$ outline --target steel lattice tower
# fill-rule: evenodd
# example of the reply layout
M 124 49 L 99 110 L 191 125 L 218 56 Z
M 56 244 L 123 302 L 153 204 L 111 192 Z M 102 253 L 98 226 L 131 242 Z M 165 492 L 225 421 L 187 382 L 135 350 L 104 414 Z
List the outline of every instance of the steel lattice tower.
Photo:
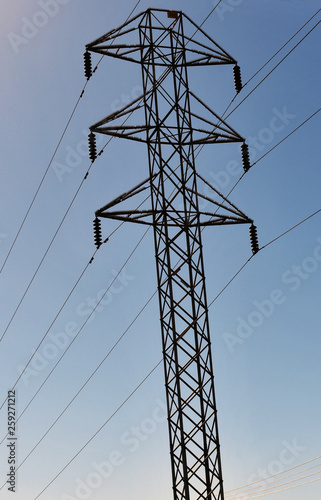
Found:
M 241 141 L 245 171 L 249 166 L 245 140 L 204 104 L 189 90 L 187 66 L 231 64 L 235 66 L 236 87 L 240 90 L 239 70 L 235 60 L 181 12 L 149 9 L 117 29 L 110 32 L 86 46 L 85 69 L 87 77 L 91 76 L 90 51 L 135 62 L 142 66 L 143 95 L 130 104 L 90 127 L 89 145 L 92 161 L 96 157 L 95 132 L 147 143 L 150 176 L 129 192 L 125 193 L 97 211 L 94 223 L 96 245 L 101 245 L 100 218 L 107 218 L 153 225 L 161 324 L 174 500 L 224 499 L 212 360 L 201 234 L 202 225 L 251 224 L 252 250 L 257 252 L 257 242 L 253 222 L 204 180 L 195 170 L 195 145 Z M 151 206 L 143 210 L 115 210 L 116 206 L 145 190 L 150 189 Z M 144 112 L 141 125 L 127 125 L 127 120 L 131 115 L 139 117 L 140 110 Z M 184 35 L 185 23 L 202 39 L 196 42 L 193 36 Z M 199 185 L 205 186 L 219 202 L 201 192 Z M 206 204 L 207 212 L 199 208 L 199 199 Z M 161 77 L 156 77 L 156 66 L 162 67 Z M 193 112 L 192 104 L 202 115 Z

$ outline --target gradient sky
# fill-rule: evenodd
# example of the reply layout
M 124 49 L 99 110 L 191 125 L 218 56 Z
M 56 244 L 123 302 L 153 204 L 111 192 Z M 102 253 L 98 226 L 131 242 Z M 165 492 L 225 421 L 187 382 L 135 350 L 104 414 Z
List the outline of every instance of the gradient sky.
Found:
M 209 309 L 225 490 L 229 490 L 295 466 L 321 455 L 320 347 L 321 214 L 316 216 L 258 253 Z M 95 251 L 92 230 L 94 211 L 148 176 L 147 151 L 143 145 L 114 139 L 93 165 L 41 267 L 11 322 L 17 307 L 90 164 L 86 148 L 88 127 L 140 93 L 140 67 L 106 57 L 90 80 L 22 230 L 0 276 L 1 301 L 0 334 L 7 330 L 0 344 L 1 404 Z M 83 72 L 84 45 L 123 23 L 136 3 L 127 1 L 71 0 L 51 3 L 50 15 L 45 13 L 49 2 L 16 0 L 10 3 L 1 0 L 1 105 L 0 266 L 3 263 L 85 83 Z M 163 374 L 161 365 L 40 498 L 47 500 L 84 498 L 143 499 L 172 499 Z M 158 304 L 156 295 L 89 383 L 17 473 L 16 500 L 34 500 L 162 358 Z M 114 283 L 103 304 L 90 319 L 18 424 L 18 461 L 22 461 L 57 418 L 156 290 L 156 277 L 152 234 L 150 230 Z M 261 247 L 320 208 L 320 113 L 306 124 L 252 168 L 230 196 L 231 201 L 256 222 Z M 250 144 L 252 163 L 260 158 L 320 107 L 320 24 L 238 108 L 227 120 Z M 318 0 L 223 0 L 202 28 L 239 62 L 244 83 L 320 8 Z M 117 274 L 144 233 L 144 228 L 125 224 L 100 249 L 62 311 L 17 388 L 18 416 L 24 410 L 96 303 Z M 210 303 L 251 255 L 247 226 L 207 228 L 203 235 L 208 297 Z M 198 172 L 226 195 L 241 174 L 240 151 L 234 146 L 208 145 L 196 159 Z M 232 67 L 190 69 L 190 89 L 220 115 L 234 96 Z M 141 1 L 134 14 L 153 6 L 181 10 L 200 25 L 215 5 L 213 1 Z M 233 104 L 237 104 L 321 18 L 320 12 L 298 36 L 244 88 Z M 320 500 L 320 480 L 308 485 L 267 496 L 273 500 Z M 8 471 L 6 442 L 0 446 L 1 487 Z M 1 441 L 6 434 L 6 405 L 0 412 Z M 102 223 L 104 238 L 116 228 L 110 220 Z M 321 470 L 321 459 L 309 465 L 320 465 L 302 476 Z M 0 497 L 6 499 L 13 495 L 3 488 Z M 261 486 L 262 494 L 271 491 L 267 482 Z M 106 478 L 96 472 L 103 462 Z M 319 473 L 296 483 L 321 477 Z

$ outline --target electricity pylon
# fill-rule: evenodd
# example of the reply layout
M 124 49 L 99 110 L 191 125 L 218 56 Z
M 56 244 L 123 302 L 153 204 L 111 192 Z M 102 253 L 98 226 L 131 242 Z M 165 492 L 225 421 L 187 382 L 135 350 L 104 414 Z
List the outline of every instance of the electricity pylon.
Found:
M 201 228 L 208 225 L 250 224 L 253 254 L 258 250 L 255 227 L 252 220 L 214 189 L 195 169 L 195 150 L 197 145 L 237 142 L 241 143 L 244 170 L 249 169 L 249 157 L 244 139 L 189 90 L 187 68 L 191 66 L 233 64 L 236 90 L 241 88 L 240 72 L 235 60 L 190 19 L 181 12 L 158 9 L 148 9 L 114 30 L 87 45 L 85 56 L 85 73 L 88 79 L 91 75 L 90 51 L 141 64 L 143 95 L 131 103 L 90 127 L 89 144 L 91 160 L 96 159 L 95 132 L 146 143 L 148 149 L 149 177 L 130 191 L 123 194 L 97 211 L 94 223 L 96 247 L 102 244 L 100 218 L 108 218 L 153 226 L 161 323 L 171 462 L 174 500 L 224 500 L 221 460 L 214 388 L 214 381 L 202 247 Z M 126 201 L 147 189 L 150 190 L 150 208 L 128 210 Z M 196 33 L 198 41 L 184 32 L 186 27 Z M 164 70 L 159 78 L 155 77 L 157 65 Z M 132 114 L 139 124 L 126 124 Z M 125 204 L 124 210 L 117 209 L 119 204 Z

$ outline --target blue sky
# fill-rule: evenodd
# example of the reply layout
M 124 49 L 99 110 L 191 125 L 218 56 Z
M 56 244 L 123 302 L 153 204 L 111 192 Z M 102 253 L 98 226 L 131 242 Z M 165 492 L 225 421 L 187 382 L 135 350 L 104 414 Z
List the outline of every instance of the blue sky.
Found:
M 321 219 L 320 213 L 258 253 L 209 309 L 225 490 L 229 490 L 295 466 L 321 455 L 320 422 L 320 333 Z M 138 95 L 141 87 L 139 66 L 105 58 L 88 84 L 22 230 L 0 276 L 1 298 L 1 336 L 10 324 L 0 345 L 1 404 L 95 251 L 91 224 L 96 210 L 149 175 L 145 146 L 114 139 L 94 164 L 20 307 L 15 311 L 90 164 L 86 150 L 88 127 Z M 0 265 L 4 261 L 84 85 L 83 54 L 86 44 L 123 23 L 136 2 L 91 0 L 43 2 L 1 2 L 1 121 L 2 151 L 0 195 Z M 18 461 L 24 460 L 154 293 L 156 285 L 153 239 L 150 230 L 124 267 L 124 263 L 145 231 L 134 225 L 124 225 L 102 246 L 59 315 L 17 389 L 18 416 L 42 384 L 107 287 L 115 280 L 99 308 L 86 324 L 18 424 Z M 39 498 L 68 500 L 76 498 L 172 498 L 166 421 L 164 417 L 164 379 L 161 365 L 93 440 Z M 34 500 L 161 359 L 161 342 L 157 296 L 153 298 L 89 383 L 18 471 L 16 500 Z M 230 195 L 231 201 L 256 222 L 261 247 L 320 208 L 320 162 L 319 147 L 320 113 L 255 165 Z M 227 122 L 247 139 L 255 162 L 320 107 L 320 24 L 231 115 Z M 202 28 L 240 63 L 244 83 L 320 8 L 317 0 L 222 0 Z M 208 297 L 211 302 L 251 255 L 247 226 L 206 228 L 203 235 Z M 226 195 L 240 176 L 241 166 L 239 147 L 208 145 L 199 154 L 196 165 L 201 175 Z M 220 115 L 234 96 L 232 69 L 215 67 L 189 70 L 191 90 Z M 214 2 L 164 1 L 160 7 L 182 10 L 199 25 L 213 9 Z M 307 26 L 236 98 L 230 111 L 320 19 L 320 12 Z M 266 497 L 275 500 L 319 499 L 319 481 Z M 1 485 L 8 470 L 6 443 L 0 446 Z M 134 13 L 160 6 L 157 2 L 142 0 Z M 1 440 L 6 432 L 6 406 L 0 412 Z M 108 220 L 102 224 L 105 237 L 116 227 Z M 261 486 L 261 494 L 270 493 L 268 481 Z M 320 459 L 310 464 L 320 466 L 302 475 L 321 470 Z M 289 485 L 320 478 L 318 474 Z M 1 498 L 11 495 L 4 487 Z

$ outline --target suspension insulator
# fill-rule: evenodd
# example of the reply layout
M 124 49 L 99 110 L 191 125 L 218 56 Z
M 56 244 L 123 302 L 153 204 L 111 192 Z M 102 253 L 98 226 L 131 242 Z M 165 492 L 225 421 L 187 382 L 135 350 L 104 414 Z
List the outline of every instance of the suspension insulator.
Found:
M 91 57 L 91 53 L 86 51 L 84 54 L 84 69 L 85 77 L 86 77 L 88 81 L 92 75 L 92 66 Z
M 97 157 L 96 142 L 96 137 L 94 133 L 92 132 L 91 131 L 88 137 L 89 153 L 89 158 L 94 162 Z
M 257 230 L 256 226 L 252 223 L 249 229 L 250 235 L 251 247 L 253 255 L 254 255 L 259 251 L 259 247 L 257 234 Z
M 242 162 L 244 171 L 247 172 L 250 168 L 251 167 L 250 162 L 248 146 L 245 142 L 243 144 L 242 142 L 241 148 Z
M 240 67 L 237 65 L 235 65 L 233 69 L 234 79 L 234 83 L 236 92 L 239 93 L 242 89 L 242 83 Z
M 94 232 L 94 241 L 97 248 L 97 249 L 101 246 L 102 242 L 101 227 L 101 220 L 96 217 L 93 222 Z

